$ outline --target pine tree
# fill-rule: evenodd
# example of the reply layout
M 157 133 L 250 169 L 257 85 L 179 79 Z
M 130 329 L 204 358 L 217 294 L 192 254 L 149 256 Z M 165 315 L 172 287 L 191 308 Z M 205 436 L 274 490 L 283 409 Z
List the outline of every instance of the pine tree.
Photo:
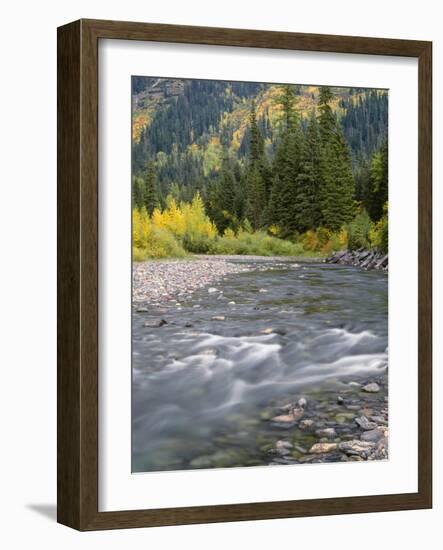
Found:
M 303 142 L 303 136 L 298 115 L 295 109 L 295 96 L 291 86 L 284 86 L 279 99 L 283 112 L 282 119 L 282 131 L 281 140 L 277 148 L 274 163 L 274 176 L 268 213 L 268 222 L 279 226 L 281 235 L 286 236 L 298 230 L 297 223 L 297 181 L 300 171 Z
M 231 168 L 228 154 L 225 152 L 223 159 L 219 177 L 215 187 L 214 200 L 212 206 L 213 218 L 221 235 L 229 227 L 237 226 L 238 222 L 236 211 L 237 187 L 233 172 Z
M 260 229 L 264 222 L 264 216 L 266 205 L 266 191 L 263 179 L 260 173 L 259 167 L 256 165 L 252 165 L 248 173 L 247 186 L 246 217 L 251 223 L 254 230 Z
M 388 141 L 386 139 L 380 149 L 373 155 L 370 167 L 370 189 L 368 211 L 373 221 L 378 221 L 383 215 L 383 209 L 385 204 L 388 200 Z
M 297 230 L 303 232 L 309 229 L 314 229 L 320 225 L 321 217 L 319 202 L 320 170 L 320 162 L 321 154 L 319 129 L 315 111 L 312 111 L 309 121 L 301 153 L 300 171 L 297 177 L 296 188 L 295 214 Z
M 136 176 L 133 180 L 132 193 L 132 199 L 133 207 L 140 209 L 144 206 L 145 194 L 145 184 L 142 178 Z
M 321 149 L 320 170 L 321 178 L 319 196 L 321 211 L 321 224 L 334 231 L 339 229 L 353 218 L 355 209 L 355 186 L 349 149 L 345 141 L 342 128 L 332 110 L 330 103 L 333 97 L 330 88 L 324 86 L 320 91 L 319 106 L 320 113 L 319 120 L 319 125 Z
M 148 162 L 147 167 L 145 181 L 145 185 L 144 204 L 149 215 L 151 215 L 155 208 L 159 206 L 159 200 L 154 162 L 152 160 Z
M 270 192 L 270 172 L 264 150 L 264 140 L 257 123 L 255 102 L 253 102 L 251 108 L 249 120 L 249 134 L 250 138 L 249 147 L 249 155 L 246 176 L 246 204 L 245 213 L 255 230 L 259 229 L 265 222 L 265 214 L 268 196 Z

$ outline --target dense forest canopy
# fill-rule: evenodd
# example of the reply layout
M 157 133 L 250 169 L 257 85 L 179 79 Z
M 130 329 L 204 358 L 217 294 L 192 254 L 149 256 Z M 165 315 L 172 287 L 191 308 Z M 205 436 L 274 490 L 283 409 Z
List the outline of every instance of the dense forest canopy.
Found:
M 310 231 L 324 230 L 332 234 L 347 228 L 347 242 L 354 235 L 362 243 L 359 233 L 368 234 L 372 224 L 387 224 L 388 176 L 388 95 L 386 90 L 266 84 L 257 83 L 132 77 L 133 118 L 132 131 L 133 148 L 133 201 L 135 208 L 146 209 L 147 216 L 170 209 L 172 199 L 175 205 L 190 204 L 196 196 L 200 197 L 205 214 L 220 235 L 248 227 L 252 231 L 265 231 L 269 234 L 293 241 Z

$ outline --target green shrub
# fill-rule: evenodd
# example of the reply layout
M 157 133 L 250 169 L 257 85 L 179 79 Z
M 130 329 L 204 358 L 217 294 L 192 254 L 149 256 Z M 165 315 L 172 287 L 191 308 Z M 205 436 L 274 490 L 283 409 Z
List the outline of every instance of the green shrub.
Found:
M 352 250 L 364 247 L 366 248 L 370 246 L 370 240 L 369 236 L 372 228 L 372 222 L 367 212 L 364 208 L 354 219 L 353 221 L 349 223 L 347 227 L 348 237 L 348 248 Z
M 384 204 L 383 212 L 384 212 L 382 217 L 379 221 L 374 224 L 369 234 L 371 246 L 379 248 L 382 252 L 387 253 L 388 251 L 388 203 Z

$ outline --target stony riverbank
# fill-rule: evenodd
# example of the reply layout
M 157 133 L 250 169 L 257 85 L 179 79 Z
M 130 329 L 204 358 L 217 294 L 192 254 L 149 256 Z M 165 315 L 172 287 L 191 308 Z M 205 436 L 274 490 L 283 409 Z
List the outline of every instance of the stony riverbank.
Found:
M 377 249 L 370 250 L 362 248 L 355 250 L 343 250 L 335 252 L 325 260 L 325 263 L 355 266 L 368 270 L 376 269 L 377 270 L 388 271 L 388 254 L 386 254 Z
M 262 451 L 267 454 L 270 464 L 315 463 L 323 462 L 381 460 L 388 458 L 388 413 L 387 376 L 384 374 L 378 377 L 359 381 L 350 380 L 342 383 L 340 389 L 326 389 L 316 392 L 307 392 L 296 400 L 267 410 L 261 417 L 275 427 L 287 430 L 287 436 L 280 437 L 275 443 L 263 446 Z
M 191 298 L 194 292 L 222 280 L 228 275 L 247 272 L 253 270 L 264 270 L 275 269 L 282 265 L 282 261 L 288 262 L 289 257 L 269 257 L 249 256 L 245 257 L 233 256 L 195 256 L 190 259 L 162 260 L 139 262 L 133 264 L 133 305 L 137 307 L 148 304 L 156 305 L 185 301 Z M 258 260 L 267 260 L 263 265 L 251 264 Z M 298 266 L 294 258 L 293 266 Z M 239 262 L 239 258 L 246 261 Z

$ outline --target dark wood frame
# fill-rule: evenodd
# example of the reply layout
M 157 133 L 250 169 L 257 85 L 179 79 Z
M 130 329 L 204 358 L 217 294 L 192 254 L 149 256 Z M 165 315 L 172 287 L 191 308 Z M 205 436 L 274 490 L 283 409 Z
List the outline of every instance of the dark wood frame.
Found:
M 58 461 L 58 522 L 80 530 L 92 530 L 339 514 L 430 508 L 432 503 L 432 372 L 431 366 L 432 338 L 432 222 L 431 215 L 432 191 L 432 42 L 307 34 L 92 20 L 80 20 L 58 28 Z M 117 39 L 328 52 L 418 57 L 419 117 L 418 121 L 419 257 L 418 453 L 418 493 L 239 504 L 108 512 L 98 512 L 98 180 L 98 40 Z

